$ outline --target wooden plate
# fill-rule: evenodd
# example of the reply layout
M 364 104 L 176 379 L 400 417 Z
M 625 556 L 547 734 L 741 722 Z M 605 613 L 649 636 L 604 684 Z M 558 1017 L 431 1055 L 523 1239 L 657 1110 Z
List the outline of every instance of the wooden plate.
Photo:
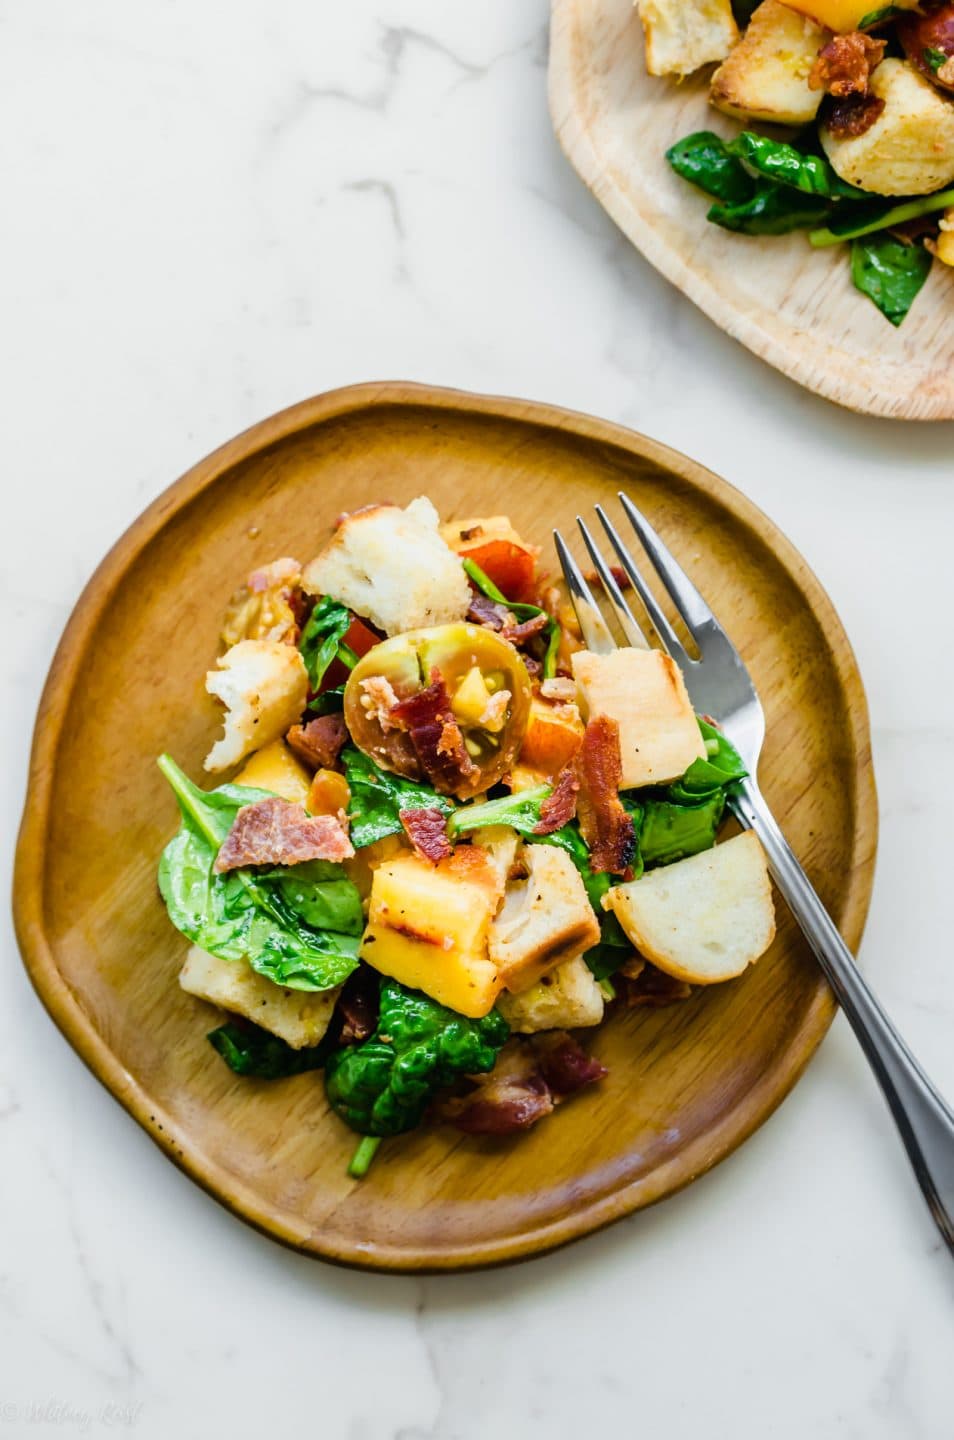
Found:
M 16 872 L 16 923 L 27 969 L 50 1014 L 87 1064 L 174 1161 L 235 1212 L 288 1244 L 337 1261 L 399 1271 L 477 1266 L 525 1256 L 571 1240 L 674 1191 L 727 1155 L 771 1112 L 795 1082 L 833 1017 L 834 999 L 785 913 L 772 951 L 745 977 L 666 1010 L 621 1013 L 592 1036 L 592 1048 L 610 1066 L 611 1076 L 517 1141 L 470 1140 L 449 1129 L 422 1131 L 383 1146 L 367 1181 L 355 1185 L 344 1173 L 355 1139 L 326 1108 L 320 1079 L 309 1075 L 274 1083 L 239 1080 L 213 1055 L 204 1037 L 216 1012 L 182 993 L 175 980 L 186 946 L 169 923 L 154 883 L 158 854 L 177 823 L 173 801 L 152 761 L 166 748 L 196 777 L 219 720 L 202 682 L 215 653 L 222 609 L 245 572 L 279 554 L 310 558 L 340 510 L 381 498 L 431 496 L 445 516 L 508 511 L 518 527 L 547 547 L 549 528 L 625 487 L 656 522 L 726 623 L 754 672 L 769 717 L 763 776 L 768 798 L 851 946 L 859 942 L 872 884 L 877 816 L 864 693 L 847 640 L 829 602 L 800 557 L 764 515 L 722 480 L 675 452 L 623 428 L 547 406 L 406 385 L 374 385 L 319 396 L 261 423 L 204 460 L 157 500 L 120 540 L 89 583 L 61 640 L 39 710 Z
M 733 235 L 705 222 L 706 198 L 671 172 L 664 153 L 674 141 L 695 130 L 710 129 L 729 137 L 741 128 L 707 103 L 709 69 L 678 84 L 645 73 L 642 29 L 630 0 L 551 0 L 550 103 L 555 131 L 571 163 L 621 229 L 654 266 L 729 334 L 794 380 L 831 400 L 861 412 L 900 418 L 936 420 L 954 419 L 954 272 L 938 262 L 903 325 L 897 330 L 851 284 L 846 247 L 813 251 L 803 233 L 764 239 Z

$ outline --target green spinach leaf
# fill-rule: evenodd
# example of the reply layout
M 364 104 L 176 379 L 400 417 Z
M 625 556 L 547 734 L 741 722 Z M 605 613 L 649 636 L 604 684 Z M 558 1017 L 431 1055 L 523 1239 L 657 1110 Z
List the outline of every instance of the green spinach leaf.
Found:
M 209 1032 L 207 1039 L 233 1072 L 239 1075 L 265 1079 L 279 1079 L 322 1068 L 334 1046 L 322 1040 L 318 1045 L 294 1050 L 285 1041 L 250 1022 L 229 1022 Z
M 424 783 L 414 782 L 380 768 L 366 754 L 349 745 L 341 752 L 341 761 L 351 794 L 348 810 L 351 842 L 356 849 L 369 845 L 389 835 L 401 833 L 403 829 L 399 813 L 403 809 L 426 808 L 439 809 L 449 816 L 454 808 L 451 802 Z
M 725 203 L 713 205 L 706 214 L 709 221 L 731 231 L 752 235 L 782 235 L 798 228 L 814 226 L 829 216 L 832 201 L 763 180 L 749 199 L 738 203 Z
M 674 172 L 714 198 L 729 204 L 738 204 L 749 200 L 755 191 L 754 182 L 737 157 L 729 152 L 725 142 L 713 132 L 701 131 L 689 135 L 674 144 L 665 154 Z
M 825 247 L 894 227 L 915 218 L 954 206 L 954 189 L 948 189 L 898 204 L 882 200 L 842 209 L 831 219 L 826 227 L 811 231 L 809 241 L 814 247 Z
M 737 158 L 748 172 L 757 179 L 770 181 L 804 194 L 828 198 L 865 198 L 865 192 L 843 181 L 823 156 L 803 153 L 794 146 L 753 132 L 744 131 L 726 146 L 728 153 Z
M 875 235 L 852 241 L 851 266 L 852 279 L 856 288 L 868 297 L 895 327 L 901 324 L 926 280 L 932 266 L 932 256 L 921 244 L 906 244 L 887 235 Z
M 312 862 L 307 876 L 296 881 L 293 871 L 298 867 L 279 867 L 265 873 L 243 869 L 216 874 L 213 863 L 240 807 L 269 797 L 269 792 L 228 784 L 206 793 L 193 784 L 166 754 L 157 763 L 175 793 L 182 820 L 181 828 L 164 849 L 159 868 L 159 888 L 173 924 L 192 941 L 220 959 L 247 960 L 253 969 L 285 987 L 317 991 L 339 986 L 356 967 L 363 921 L 358 892 L 339 867 L 311 868 L 328 862 Z M 325 916 L 339 928 L 314 928 L 304 917 L 305 911 Z
M 352 622 L 351 611 L 345 606 L 328 595 L 317 601 L 301 634 L 299 648 L 307 668 L 311 692 L 318 692 L 328 667 L 337 658 L 352 669 L 357 657 L 343 642 Z

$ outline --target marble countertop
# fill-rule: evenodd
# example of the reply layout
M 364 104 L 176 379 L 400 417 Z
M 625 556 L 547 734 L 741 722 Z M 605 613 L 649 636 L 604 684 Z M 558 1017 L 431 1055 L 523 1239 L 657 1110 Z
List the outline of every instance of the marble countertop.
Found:
M 148 0 L 125 6 L 110 0 L 8 0 L 0 6 L 0 102 L 7 139 L 1 277 L 5 424 L 4 857 L 11 859 L 35 705 L 53 649 L 77 595 L 106 548 L 152 497 L 200 456 L 256 419 L 319 390 L 362 379 L 415 379 L 554 401 L 624 422 L 686 451 L 745 490 L 789 533 L 832 594 L 856 649 L 870 699 L 882 817 L 881 858 L 862 963 L 899 1025 L 942 1087 L 954 1095 L 954 957 L 950 935 L 950 776 L 954 694 L 945 611 L 950 599 L 954 425 L 923 428 L 856 417 L 798 390 L 719 332 L 630 249 L 569 169 L 550 132 L 545 95 L 547 0 L 352 0 L 337 6 L 282 0 Z M 735 1157 L 665 1205 L 525 1267 L 454 1278 L 390 1278 L 346 1272 L 290 1254 L 233 1219 L 173 1167 L 86 1071 L 34 999 L 5 920 L 0 1042 L 0 1438 L 124 1430 L 140 1439 L 308 1434 L 344 1440 L 558 1440 L 596 1431 L 682 1440 L 945 1440 L 953 1434 L 954 1271 L 930 1222 L 874 1083 L 843 1019 L 780 1112 Z

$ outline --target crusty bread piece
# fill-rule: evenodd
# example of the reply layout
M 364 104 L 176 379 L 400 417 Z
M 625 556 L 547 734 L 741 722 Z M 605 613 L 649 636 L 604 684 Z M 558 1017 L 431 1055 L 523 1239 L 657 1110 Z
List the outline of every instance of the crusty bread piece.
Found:
M 511 882 L 490 931 L 489 956 L 498 971 L 504 986 L 515 994 L 527 990 L 556 965 L 597 945 L 601 932 L 579 873 L 566 851 L 548 844 L 526 844 L 520 856 L 528 871 L 528 879 Z
M 307 593 L 332 595 L 389 636 L 463 619 L 470 604 L 470 587 L 460 561 L 438 533 L 438 514 L 429 500 L 419 496 L 404 509 L 391 505 L 372 506 L 344 518 L 326 548 L 304 568 L 302 584 Z
M 754 833 L 749 830 L 708 851 L 651 871 L 637 880 L 611 888 L 601 903 L 613 911 L 640 954 L 671 976 L 693 984 L 710 984 L 737 976 L 765 952 L 775 935 L 775 915 L 771 886 L 762 845 Z
M 220 771 L 235 765 L 247 755 L 281 737 L 300 717 L 307 699 L 308 677 L 303 658 L 297 649 L 282 642 L 265 640 L 244 640 L 234 645 L 217 660 L 219 669 L 207 672 L 206 689 L 226 706 L 224 735 L 215 744 L 203 763 L 207 771 Z
M 622 648 L 604 655 L 582 650 L 571 656 L 572 670 L 579 689 L 581 706 L 586 719 L 605 714 L 619 724 L 622 767 L 621 789 L 666 783 L 681 777 L 694 759 L 706 757 L 705 745 L 681 673 L 674 661 L 660 651 Z
M 739 39 L 739 33 L 729 0 L 637 0 L 637 6 L 645 37 L 645 60 L 648 73 L 656 76 L 675 75 L 681 78 L 707 64 L 724 60 Z
M 754 12 L 743 38 L 712 77 L 710 100 L 717 109 L 744 120 L 752 119 L 772 123 L 797 125 L 811 122 L 818 112 L 823 92 L 809 88 L 808 76 L 827 32 L 812 19 L 775 0 L 764 0 Z
M 521 843 L 520 837 L 515 830 L 508 826 L 487 826 L 472 833 L 473 843 L 486 852 L 498 877 L 502 896 L 505 889 Z
M 836 138 L 824 124 L 820 128 L 821 143 L 833 168 L 843 180 L 879 195 L 906 196 L 930 193 L 954 182 L 954 103 L 904 60 L 887 58 L 877 67 L 870 79 L 870 92 L 885 103 L 885 108 L 871 127 L 859 136 Z
M 497 1006 L 514 1032 L 533 1033 L 544 1030 L 573 1028 L 596 1025 L 603 1021 L 604 999 L 598 983 L 581 955 L 565 961 L 517 996 L 505 991 L 498 998 Z
M 191 946 L 179 976 L 180 986 L 189 993 L 229 1011 L 243 1016 L 282 1039 L 294 1049 L 315 1045 L 322 1039 L 328 1027 L 341 987 L 321 992 L 307 992 L 285 988 L 252 970 L 245 960 L 231 961 L 212 956 L 197 946 Z

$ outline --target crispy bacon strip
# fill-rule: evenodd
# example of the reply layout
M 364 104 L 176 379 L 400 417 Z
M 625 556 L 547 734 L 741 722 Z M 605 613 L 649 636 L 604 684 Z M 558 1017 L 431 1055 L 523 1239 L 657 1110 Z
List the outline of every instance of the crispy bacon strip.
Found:
M 473 591 L 471 598 L 470 605 L 466 616 L 467 620 L 498 632 L 503 629 L 510 614 L 506 607 L 492 600 L 481 592 Z
M 477 1086 L 472 1095 L 446 1103 L 441 1113 L 468 1134 L 505 1135 L 525 1129 L 550 1113 L 566 1097 L 585 1085 L 602 1079 L 608 1072 L 599 1062 L 585 1053 L 567 1032 L 553 1032 L 527 1041 L 511 1041 L 504 1048 L 493 1071 L 487 1077 L 477 1077 Z
M 868 95 L 870 75 L 882 60 L 887 42 L 857 31 L 836 35 L 819 51 L 808 77 L 809 87 L 814 90 L 823 90 L 835 97 L 846 97 L 850 95 Z
M 399 819 L 416 853 L 435 864 L 451 856 L 453 849 L 447 834 L 446 815 L 436 807 L 399 810 Z
M 624 875 L 632 861 L 636 844 L 633 822 L 621 803 L 618 794 L 622 773 L 618 722 L 607 716 L 597 715 L 587 723 L 578 757 L 581 785 L 578 804 L 581 831 L 590 849 L 592 870 Z
M 504 623 L 501 633 L 502 638 L 517 646 L 539 634 L 549 624 L 549 618 L 544 612 L 522 622 L 516 623 Z
M 614 980 L 615 987 L 627 1008 L 642 1006 L 660 1007 L 689 998 L 691 991 L 690 985 L 667 974 L 648 962 L 634 956 L 623 965 Z
M 249 865 L 293 865 L 314 859 L 323 859 L 337 862 L 353 857 L 354 851 L 341 819 L 331 816 L 308 816 L 302 805 L 270 797 L 240 808 L 214 862 L 214 870 L 218 873 Z
M 533 833 L 541 835 L 551 834 L 569 822 L 576 813 L 581 782 L 575 758 L 558 773 L 551 795 L 541 804 L 540 819 L 533 828 Z
M 422 770 L 437 790 L 442 793 L 453 793 L 475 773 L 477 768 L 467 753 L 459 726 L 451 708 L 450 701 L 440 670 L 435 666 L 431 672 L 431 685 L 400 701 L 391 710 L 392 717 L 406 727 Z
M 873 95 L 853 94 L 831 99 L 826 104 L 824 118 L 832 134 L 839 138 L 855 137 L 864 134 L 879 118 L 885 107 L 885 101 Z
M 336 766 L 340 752 L 348 737 L 343 716 L 337 712 L 311 719 L 304 725 L 295 725 L 287 732 L 286 741 L 295 754 L 307 765 L 314 769 L 332 769 Z

